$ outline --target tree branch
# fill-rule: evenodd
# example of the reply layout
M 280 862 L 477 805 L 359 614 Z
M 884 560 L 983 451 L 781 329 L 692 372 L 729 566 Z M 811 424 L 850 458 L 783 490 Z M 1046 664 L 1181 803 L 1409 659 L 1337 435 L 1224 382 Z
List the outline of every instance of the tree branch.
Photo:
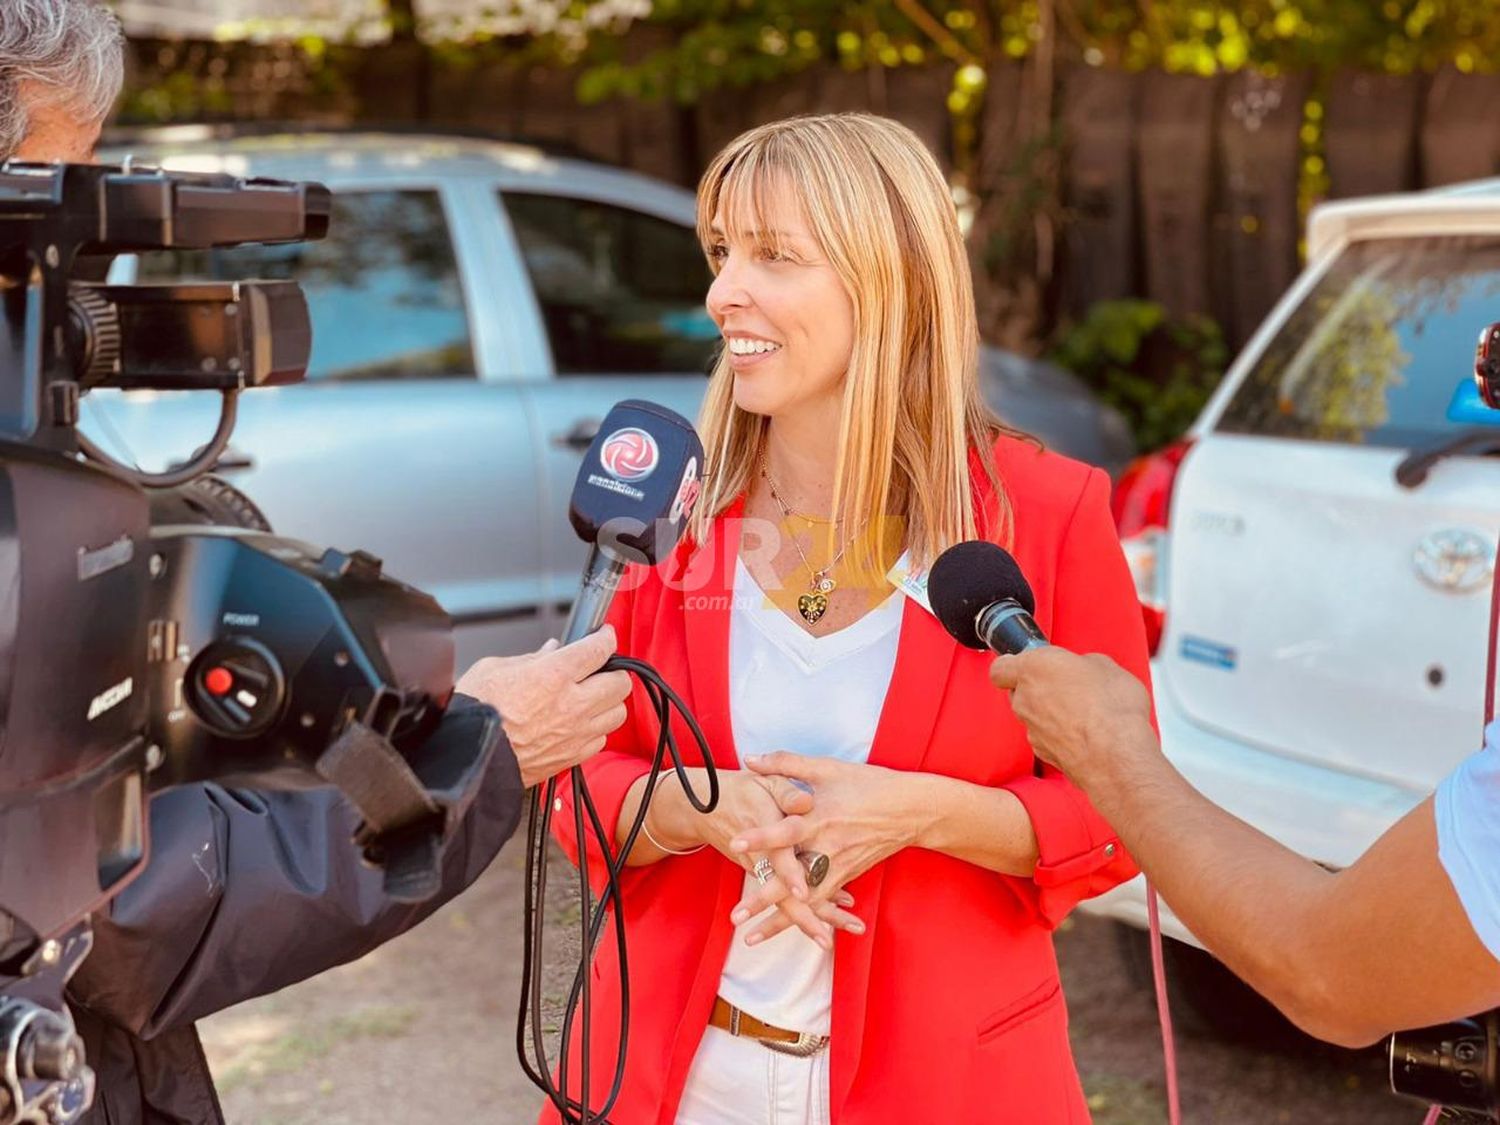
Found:
M 415 8 L 415 0 L 387 0 L 387 16 L 391 29 L 392 42 L 408 42 L 416 39 L 417 19 Z
M 991 18 L 987 0 L 978 0 L 971 6 L 975 15 L 983 56 L 987 62 L 995 60 L 1000 55 L 1000 46 L 995 33 L 996 24 Z
M 1058 0 L 1055 9 L 1055 13 L 1076 45 L 1080 50 L 1090 45 L 1090 34 L 1069 0 Z
M 920 0 L 895 0 L 896 6 L 909 20 L 928 35 L 948 57 L 963 65 L 981 65 L 981 61 L 970 51 L 935 17 L 921 6 Z

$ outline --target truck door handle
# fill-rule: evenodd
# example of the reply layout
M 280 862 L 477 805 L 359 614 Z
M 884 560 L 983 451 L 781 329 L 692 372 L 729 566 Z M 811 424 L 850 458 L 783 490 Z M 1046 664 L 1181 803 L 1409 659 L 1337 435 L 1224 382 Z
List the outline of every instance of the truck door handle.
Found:
M 577 420 L 569 430 L 564 433 L 554 435 L 552 441 L 555 446 L 583 452 L 589 448 L 598 434 L 602 422 L 598 419 L 585 418 Z
M 214 471 L 224 471 L 247 470 L 253 468 L 254 460 L 251 455 L 232 446 L 227 446 L 214 463 Z
M 212 472 L 246 470 L 253 468 L 254 460 L 251 455 L 232 446 L 225 447 L 208 471 Z M 175 460 L 168 465 L 169 470 L 179 469 L 203 454 L 204 446 L 199 446 L 188 458 Z

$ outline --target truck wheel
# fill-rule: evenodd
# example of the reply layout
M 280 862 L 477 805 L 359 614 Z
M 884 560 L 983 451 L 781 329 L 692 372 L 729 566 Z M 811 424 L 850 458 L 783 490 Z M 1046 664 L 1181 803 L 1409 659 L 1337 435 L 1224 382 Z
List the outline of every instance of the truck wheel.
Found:
M 248 496 L 222 478 L 209 474 L 172 489 L 150 491 L 151 521 L 154 526 L 182 524 L 197 525 L 217 525 L 271 533 L 271 525 L 259 508 Z

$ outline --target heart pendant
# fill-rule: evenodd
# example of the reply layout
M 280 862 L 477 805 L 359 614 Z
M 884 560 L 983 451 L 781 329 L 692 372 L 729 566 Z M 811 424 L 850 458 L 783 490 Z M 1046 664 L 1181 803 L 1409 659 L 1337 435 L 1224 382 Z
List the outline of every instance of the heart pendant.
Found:
M 799 596 L 797 606 L 800 615 L 810 624 L 814 624 L 825 614 L 828 607 L 828 597 L 822 593 L 807 593 Z

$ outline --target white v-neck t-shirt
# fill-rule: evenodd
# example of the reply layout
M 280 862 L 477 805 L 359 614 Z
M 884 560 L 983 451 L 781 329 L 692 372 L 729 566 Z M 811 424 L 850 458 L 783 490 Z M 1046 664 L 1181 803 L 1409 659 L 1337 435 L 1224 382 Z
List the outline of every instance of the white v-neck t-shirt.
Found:
M 740 759 L 777 750 L 856 763 L 866 763 L 894 669 L 905 597 L 895 593 L 852 625 L 825 636 L 811 636 L 768 599 L 742 561 L 737 561 L 730 626 L 730 708 L 734 741 Z M 765 914 L 737 927 L 723 971 L 718 993 L 733 1005 L 770 1024 L 793 1031 L 826 1035 L 830 1028 L 833 956 L 793 926 L 755 946 L 745 946 L 743 938 Z M 752 875 L 746 874 L 746 891 L 755 885 Z

